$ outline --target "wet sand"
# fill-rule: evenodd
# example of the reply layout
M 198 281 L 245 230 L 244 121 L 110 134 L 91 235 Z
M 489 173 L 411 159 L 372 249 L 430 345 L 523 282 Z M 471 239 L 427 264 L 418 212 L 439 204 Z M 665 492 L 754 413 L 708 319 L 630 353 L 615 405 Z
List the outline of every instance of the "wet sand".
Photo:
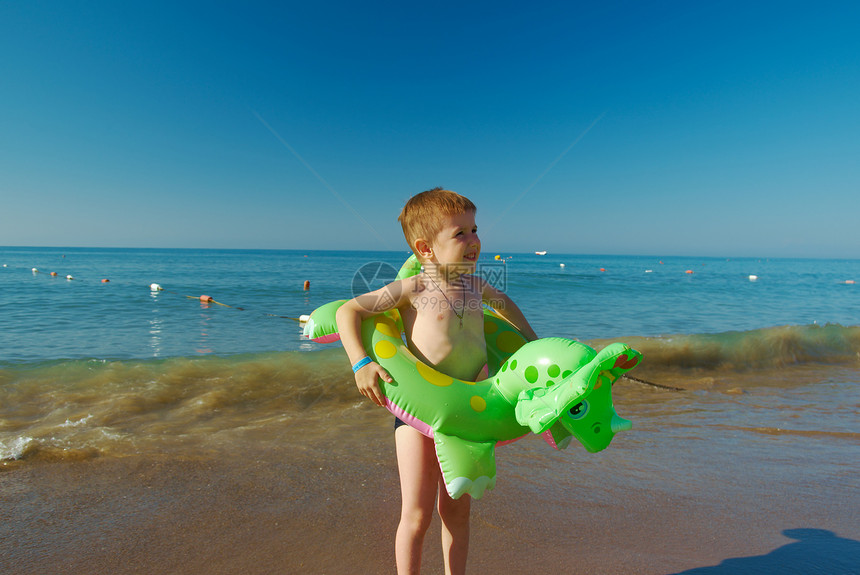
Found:
M 669 430 L 661 411 L 707 409 L 664 392 L 654 392 L 654 396 L 618 409 L 638 426 L 600 454 L 590 455 L 580 449 L 555 452 L 534 436 L 498 450 L 498 487 L 474 504 L 469 573 L 725 574 L 730 573 L 860 573 L 860 525 L 855 514 L 860 498 L 857 476 L 858 442 L 853 435 L 823 454 L 818 437 L 775 437 L 762 433 L 718 436 L 681 424 Z M 228 449 L 188 454 L 150 453 L 120 457 L 96 457 L 79 461 L 33 460 L 9 464 L 0 473 L 0 572 L 7 574 L 60 573 L 92 574 L 159 573 L 183 574 L 354 573 L 393 573 L 393 538 L 399 510 L 399 494 L 389 417 L 365 409 L 359 434 L 355 422 L 334 423 L 316 435 L 257 442 L 252 436 Z M 442 573 L 436 521 L 425 543 L 424 573 Z

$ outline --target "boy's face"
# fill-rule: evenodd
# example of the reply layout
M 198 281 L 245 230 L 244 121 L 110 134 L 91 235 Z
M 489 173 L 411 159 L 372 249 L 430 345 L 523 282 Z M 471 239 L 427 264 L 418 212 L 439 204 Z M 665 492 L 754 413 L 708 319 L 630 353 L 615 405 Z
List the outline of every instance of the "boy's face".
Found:
M 481 244 L 477 231 L 474 212 L 466 212 L 461 214 L 449 216 L 445 219 L 442 229 L 430 243 L 432 254 L 430 260 L 442 265 L 464 265 L 463 273 L 469 273 L 473 271 L 480 254 Z

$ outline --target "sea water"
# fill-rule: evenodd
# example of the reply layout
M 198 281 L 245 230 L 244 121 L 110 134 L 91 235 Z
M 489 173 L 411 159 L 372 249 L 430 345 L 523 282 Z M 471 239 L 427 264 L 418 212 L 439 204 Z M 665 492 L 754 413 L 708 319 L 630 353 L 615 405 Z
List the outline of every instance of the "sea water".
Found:
M 297 318 L 324 303 L 383 285 L 386 270 L 397 270 L 409 254 L 398 252 L 356 252 L 1 248 L 0 263 L 0 366 L 69 359 L 142 359 L 307 350 L 319 349 L 301 338 Z M 586 341 L 622 337 L 715 334 L 791 326 L 858 325 L 860 321 L 860 284 L 860 260 L 741 259 L 500 254 L 500 260 L 484 254 L 478 270 L 517 301 L 539 334 L 570 337 Z M 210 295 L 215 303 L 200 302 L 200 295 Z M 163 291 L 150 291 L 153 283 L 161 285 Z
M 254 441 L 276 441 L 279 431 L 300 418 L 306 433 L 313 433 L 313 421 L 327 422 L 347 411 L 359 419 L 371 413 L 354 388 L 347 358 L 338 344 L 320 345 L 302 338 L 299 318 L 322 304 L 383 286 L 409 255 L 403 252 L 198 250 L 47 248 L 1 248 L 0 253 L 0 460 L 6 463 L 171 450 L 182 453 Z M 856 448 L 860 343 L 860 260 L 752 259 L 511 254 L 483 254 L 477 271 L 517 302 L 539 335 L 574 338 L 599 347 L 610 341 L 626 341 L 646 354 L 642 366 L 633 373 L 645 381 L 692 391 L 671 399 L 681 426 L 694 405 L 697 421 L 756 436 L 794 433 L 813 438 L 825 433 L 836 445 Z M 665 402 L 655 404 L 645 389 L 630 388 L 628 399 L 642 417 L 661 420 Z M 761 404 L 755 425 L 745 419 L 761 397 Z M 708 395 L 713 388 L 729 394 L 730 401 Z M 799 416 L 810 410 L 822 415 L 811 420 Z M 813 403 L 792 405 L 797 396 Z M 745 405 L 740 413 L 726 407 Z

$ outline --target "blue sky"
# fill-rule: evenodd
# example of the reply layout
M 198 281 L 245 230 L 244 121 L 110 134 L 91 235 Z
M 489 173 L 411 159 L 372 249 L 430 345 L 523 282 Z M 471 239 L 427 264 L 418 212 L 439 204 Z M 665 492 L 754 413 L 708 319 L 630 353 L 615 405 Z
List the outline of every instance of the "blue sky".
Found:
M 563 253 L 780 257 L 860 257 L 860 4 L 853 2 L 535 2 L 243 2 L 0 2 L 0 245 L 406 250 L 396 217 L 408 196 L 441 184 L 474 200 L 485 253 L 551 251 Z

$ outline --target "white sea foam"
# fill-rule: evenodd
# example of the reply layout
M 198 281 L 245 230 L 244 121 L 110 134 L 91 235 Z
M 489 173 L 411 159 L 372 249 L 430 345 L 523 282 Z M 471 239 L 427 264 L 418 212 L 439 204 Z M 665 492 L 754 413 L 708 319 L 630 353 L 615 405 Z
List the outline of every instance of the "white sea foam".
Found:
M 27 449 L 35 440 L 31 437 L 27 437 L 23 436 L 12 439 L 10 442 L 0 441 L 0 461 L 17 460 L 21 458 Z
M 59 425 L 59 427 L 69 428 L 72 427 L 79 427 L 86 424 L 90 420 L 91 420 L 94 415 L 90 414 L 76 421 L 72 421 L 68 419 L 62 424 Z

